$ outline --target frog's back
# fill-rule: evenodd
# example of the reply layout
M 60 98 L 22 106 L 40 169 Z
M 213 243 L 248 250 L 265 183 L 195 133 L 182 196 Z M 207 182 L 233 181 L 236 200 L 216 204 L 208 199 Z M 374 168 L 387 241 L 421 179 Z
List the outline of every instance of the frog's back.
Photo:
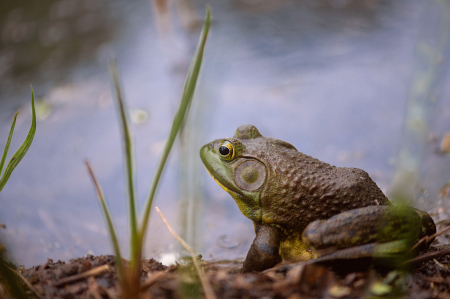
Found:
M 299 152 L 295 148 L 285 149 L 283 153 L 269 163 L 269 177 L 270 183 L 266 185 L 266 189 L 261 193 L 262 222 L 277 224 L 289 230 L 303 231 L 307 224 L 316 219 L 327 219 L 343 211 L 373 205 L 390 205 L 389 201 L 383 193 L 365 171 L 357 168 L 344 168 L 333 166 Z

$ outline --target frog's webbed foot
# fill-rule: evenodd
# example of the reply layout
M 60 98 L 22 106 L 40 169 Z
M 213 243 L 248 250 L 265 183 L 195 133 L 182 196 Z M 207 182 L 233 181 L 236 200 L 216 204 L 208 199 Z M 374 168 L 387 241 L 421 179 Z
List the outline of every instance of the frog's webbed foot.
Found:
M 419 235 L 419 239 L 420 239 L 426 236 L 431 236 L 435 234 L 437 230 L 435 224 L 433 220 L 429 214 L 423 211 L 413 208 L 412 208 L 419 216 L 421 218 L 422 224 L 422 229 Z M 422 250 L 428 249 L 428 248 L 435 239 L 435 237 L 433 238 L 429 238 L 424 242 L 420 245 L 419 249 Z
M 281 257 L 279 253 L 280 239 L 280 235 L 281 233 L 277 227 L 272 225 L 262 225 L 262 224 L 256 227 L 256 236 L 253 242 L 245 260 L 243 266 L 242 272 L 257 271 L 262 271 L 271 267 L 272 267 L 281 261 Z

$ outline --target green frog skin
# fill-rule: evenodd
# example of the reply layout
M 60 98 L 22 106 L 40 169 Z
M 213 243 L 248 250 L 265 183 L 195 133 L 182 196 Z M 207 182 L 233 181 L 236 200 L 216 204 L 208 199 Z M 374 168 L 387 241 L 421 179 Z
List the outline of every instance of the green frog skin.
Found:
M 272 138 L 262 136 L 254 125 L 243 125 L 237 129 L 234 137 L 216 140 L 203 146 L 200 151 L 201 158 L 208 172 L 219 185 L 233 197 L 243 215 L 252 220 L 254 225 L 256 236 L 244 262 L 243 271 L 261 271 L 273 266 L 282 260 L 305 260 L 316 258 L 318 254 L 310 248 L 316 249 L 319 255 L 325 248 L 341 248 L 335 244 L 343 244 L 342 249 L 376 240 L 376 236 L 367 237 L 367 226 L 359 230 L 354 230 L 358 222 L 364 223 L 373 222 L 376 227 L 386 219 L 380 216 L 386 213 L 386 207 L 391 205 L 388 199 L 372 180 L 366 172 L 360 169 L 335 167 L 299 152 L 289 143 Z M 340 229 L 348 229 L 349 233 L 340 235 L 341 239 L 326 243 L 322 236 L 327 234 L 327 228 L 338 227 L 344 225 Z M 434 222 L 428 223 L 431 218 L 426 213 L 417 210 L 411 217 L 408 213 L 405 219 L 414 218 L 413 222 L 422 220 L 435 229 Z M 433 234 L 432 229 L 422 229 L 419 224 L 417 231 L 425 231 L 414 235 Z M 344 216 L 339 218 L 339 214 L 352 210 L 356 211 Z M 302 239 L 302 233 L 310 223 L 312 225 Z M 400 236 L 387 233 L 394 240 Z M 355 224 L 349 230 L 345 225 Z

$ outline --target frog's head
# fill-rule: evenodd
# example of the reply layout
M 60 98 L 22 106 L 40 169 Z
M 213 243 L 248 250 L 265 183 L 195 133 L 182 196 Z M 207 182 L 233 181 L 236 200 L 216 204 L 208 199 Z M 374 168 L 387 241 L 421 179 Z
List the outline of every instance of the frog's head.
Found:
M 262 215 L 261 206 L 261 197 L 267 191 L 268 187 L 274 183 L 271 179 L 272 167 L 277 160 L 277 156 L 282 155 L 280 148 L 287 149 L 296 149 L 291 145 L 283 141 L 262 136 L 254 125 L 242 125 L 236 131 L 234 137 L 230 138 L 218 139 L 203 146 L 200 151 L 201 158 L 208 172 L 219 185 L 233 197 L 242 213 L 247 217 L 256 222 L 261 222 Z

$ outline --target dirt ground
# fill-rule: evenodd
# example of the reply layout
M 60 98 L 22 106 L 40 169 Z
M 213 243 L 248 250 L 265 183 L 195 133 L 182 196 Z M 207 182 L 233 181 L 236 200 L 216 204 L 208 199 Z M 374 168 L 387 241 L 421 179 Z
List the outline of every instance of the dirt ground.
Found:
M 450 275 L 449 271 L 450 259 L 450 249 L 439 250 L 432 247 L 427 252 L 407 263 L 410 271 L 388 270 L 381 268 L 376 270 L 368 263 L 351 268 L 352 260 L 339 265 L 297 264 L 285 265 L 260 273 L 240 274 L 239 269 L 242 265 L 242 261 L 200 261 L 205 273 L 212 285 L 217 298 L 287 298 L 291 299 L 306 298 L 349 298 L 372 297 L 437 298 L 450 298 Z M 67 263 L 59 261 L 55 262 L 50 259 L 43 265 L 27 269 L 18 268 L 18 277 L 30 298 L 121 298 L 113 256 L 89 256 L 71 260 Z M 204 296 L 199 280 L 191 263 L 167 267 L 151 259 L 142 261 L 141 282 L 141 298 L 199 298 Z M 4 288 L 0 286 L 0 298 L 8 298 Z

